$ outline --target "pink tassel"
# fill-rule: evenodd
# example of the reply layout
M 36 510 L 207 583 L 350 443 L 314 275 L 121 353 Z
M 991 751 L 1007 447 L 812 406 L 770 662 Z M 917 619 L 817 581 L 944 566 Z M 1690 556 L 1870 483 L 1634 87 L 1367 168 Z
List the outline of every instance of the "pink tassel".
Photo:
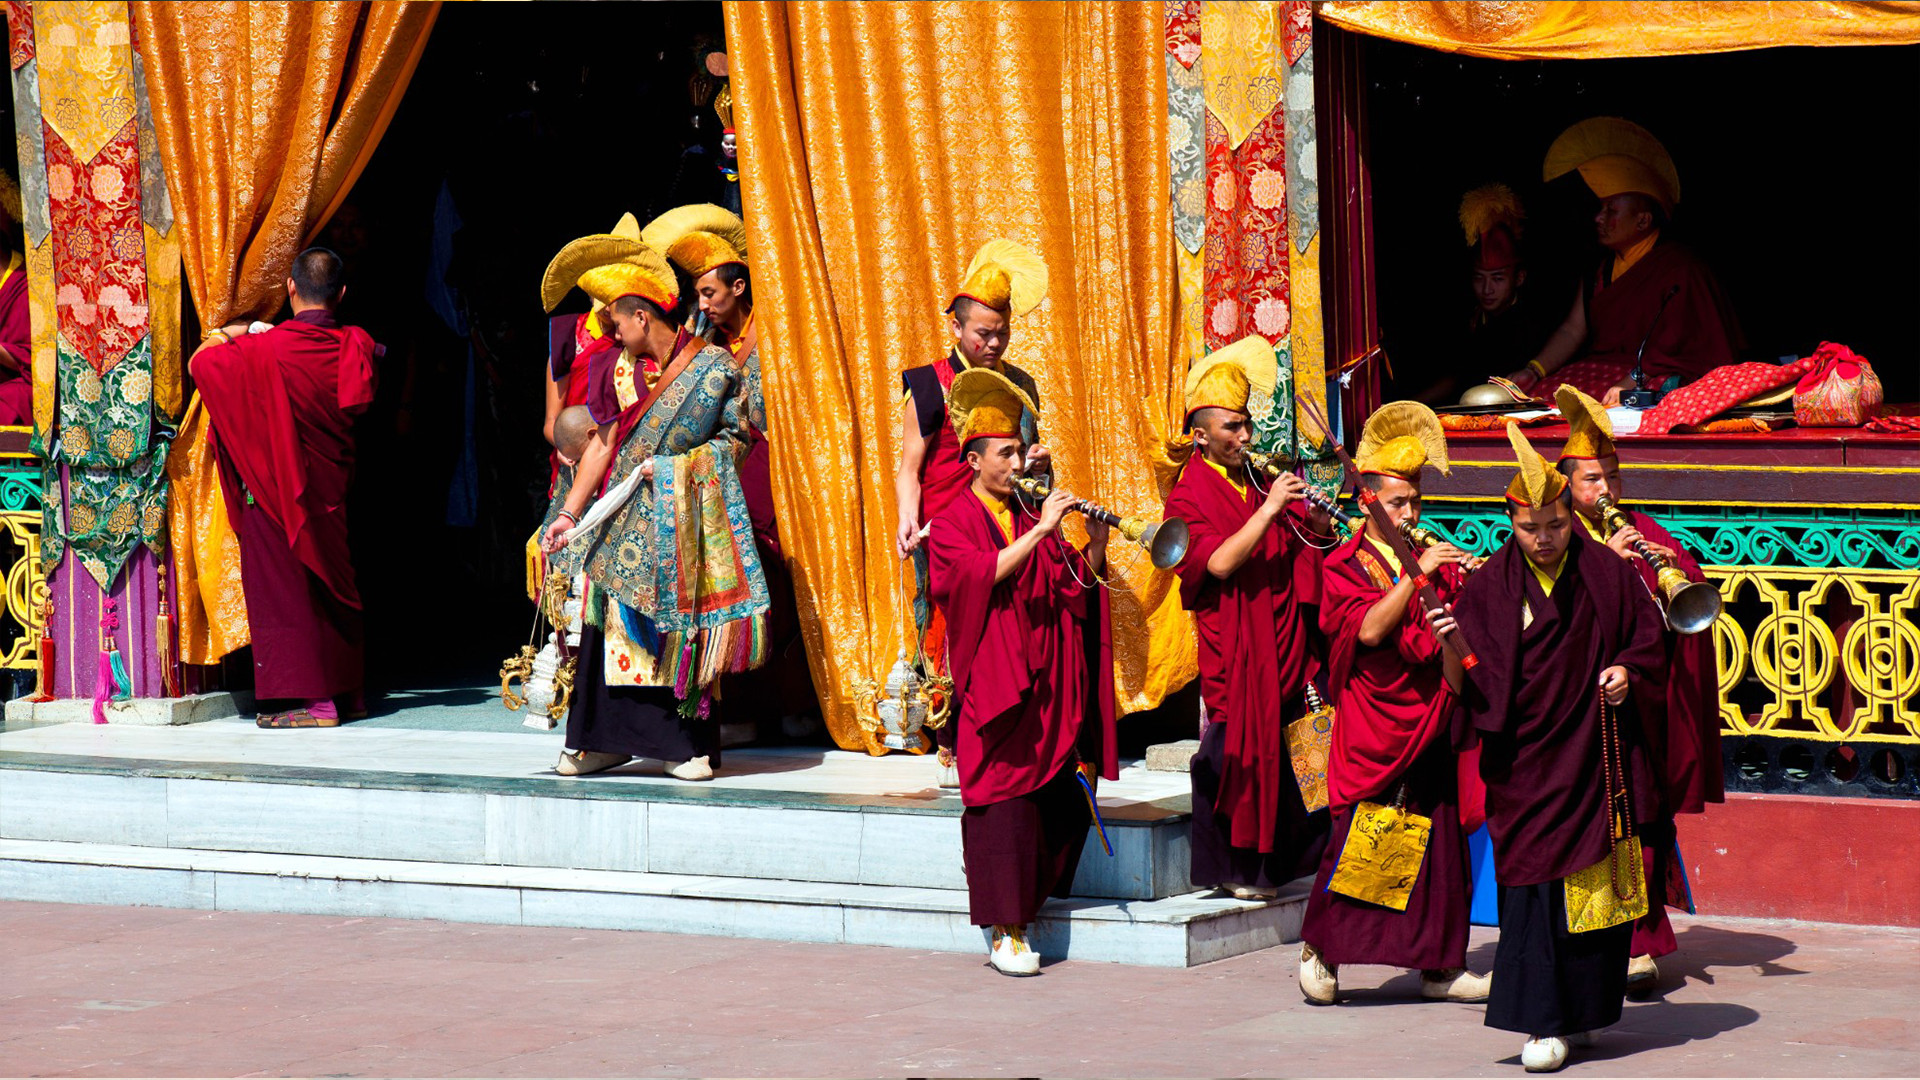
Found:
M 97 667 L 96 688 L 92 705 L 92 717 L 95 724 L 107 724 L 104 707 L 114 692 L 114 682 L 109 654 L 103 651 L 99 654 Z

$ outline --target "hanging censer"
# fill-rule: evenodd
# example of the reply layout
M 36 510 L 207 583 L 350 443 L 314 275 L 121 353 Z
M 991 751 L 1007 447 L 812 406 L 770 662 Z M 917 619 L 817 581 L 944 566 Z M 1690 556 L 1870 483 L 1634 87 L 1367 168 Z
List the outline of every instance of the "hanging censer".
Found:
M 950 677 L 926 674 L 926 658 L 917 640 L 912 661 L 905 646 L 899 648 L 884 685 L 884 692 L 876 694 L 872 680 L 856 679 L 856 688 L 866 704 L 859 717 L 868 753 L 878 757 L 895 750 L 920 755 L 934 748 L 930 732 L 942 726 L 948 719 L 952 682 Z M 903 627 L 914 627 L 911 609 L 905 602 L 901 582 L 896 582 L 896 596 L 902 598 Z

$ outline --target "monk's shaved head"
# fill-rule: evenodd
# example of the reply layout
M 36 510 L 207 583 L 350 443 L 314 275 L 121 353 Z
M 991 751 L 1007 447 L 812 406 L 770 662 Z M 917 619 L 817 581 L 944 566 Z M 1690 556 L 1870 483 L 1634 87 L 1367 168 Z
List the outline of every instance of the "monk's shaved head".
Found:
M 345 284 L 344 263 L 338 255 L 326 248 L 317 246 L 305 249 L 295 256 L 289 276 L 296 296 L 304 303 L 330 306 L 338 301 Z
M 589 408 L 582 404 L 563 409 L 556 417 L 553 426 L 553 439 L 556 449 L 568 459 L 578 462 L 587 445 L 597 434 L 598 428 Z

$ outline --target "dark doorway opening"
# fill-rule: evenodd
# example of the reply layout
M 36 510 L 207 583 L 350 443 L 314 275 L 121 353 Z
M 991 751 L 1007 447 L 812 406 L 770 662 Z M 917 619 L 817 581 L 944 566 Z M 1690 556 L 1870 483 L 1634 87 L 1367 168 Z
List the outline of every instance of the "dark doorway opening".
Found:
M 1875 363 L 1890 402 L 1920 399 L 1919 268 L 1909 254 L 1920 242 L 1920 46 L 1798 47 L 1682 58 L 1514 62 L 1461 57 L 1388 41 L 1368 40 L 1372 173 L 1382 334 L 1397 376 L 1391 396 L 1413 396 L 1451 370 L 1470 313 L 1469 254 L 1456 216 L 1463 193 L 1495 180 L 1511 185 L 1526 203 L 1529 276 L 1520 302 L 1551 308 L 1551 326 L 1566 315 L 1579 276 L 1600 265 L 1592 224 L 1596 201 L 1576 174 L 1543 184 L 1540 171 L 1546 150 L 1562 129 L 1589 116 L 1620 116 L 1644 126 L 1663 142 L 1676 163 L 1683 195 L 1670 231 L 1704 257 L 1726 288 L 1746 334 L 1745 360 L 1809 355 L 1824 339 L 1845 343 Z
M 363 420 L 350 520 L 366 612 L 368 684 L 375 694 L 483 685 L 529 633 L 532 607 L 525 599 L 525 547 L 547 502 L 548 448 L 542 436 L 547 327 L 536 287 L 549 258 L 573 237 L 609 230 L 625 211 L 644 221 L 672 206 L 715 197 L 720 126 L 710 104 L 718 83 L 705 73 L 704 55 L 725 48 L 721 4 L 706 3 L 449 5 L 442 11 L 411 84 L 376 154 L 321 239 L 348 258 L 351 278 L 342 317 L 364 326 L 387 347 L 377 403 Z M 576 293 L 561 310 L 585 310 L 586 300 Z

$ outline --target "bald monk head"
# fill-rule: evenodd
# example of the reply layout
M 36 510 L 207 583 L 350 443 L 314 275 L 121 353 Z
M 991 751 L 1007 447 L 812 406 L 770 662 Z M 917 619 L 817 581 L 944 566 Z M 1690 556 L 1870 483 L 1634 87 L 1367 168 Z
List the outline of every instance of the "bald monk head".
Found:
M 330 249 L 316 246 L 305 249 L 295 256 L 286 285 L 291 310 L 296 313 L 315 308 L 334 309 L 343 298 L 345 290 L 344 260 Z
M 555 419 L 553 426 L 553 440 L 555 448 L 568 462 L 577 463 L 587 446 L 598 433 L 598 427 L 588 406 L 576 405 L 561 410 Z

